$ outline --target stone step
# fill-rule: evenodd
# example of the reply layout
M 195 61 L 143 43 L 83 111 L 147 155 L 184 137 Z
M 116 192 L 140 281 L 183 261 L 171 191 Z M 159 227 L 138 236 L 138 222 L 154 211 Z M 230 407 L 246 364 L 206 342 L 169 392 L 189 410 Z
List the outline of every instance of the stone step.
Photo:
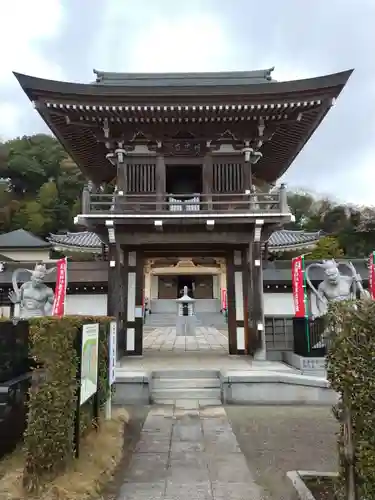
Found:
M 173 369 L 169 370 L 168 369 L 164 370 L 154 370 L 152 373 L 152 378 L 155 379 L 186 379 L 184 380 L 204 378 L 203 379 L 215 378 L 219 379 L 220 374 L 220 370 L 218 370 L 210 369 L 212 370 L 204 369 L 187 370 L 183 369 L 179 370 Z
M 177 314 L 159 313 L 152 314 L 146 315 L 145 326 L 150 327 L 172 327 L 176 326 L 177 318 Z M 196 326 L 211 326 L 216 327 L 222 329 L 227 329 L 227 325 L 223 316 L 221 313 L 200 313 L 196 315 Z
M 162 389 L 152 390 L 151 399 L 153 403 L 164 400 L 169 400 L 167 401 L 176 400 L 212 400 L 212 399 L 221 401 L 221 392 L 220 388 L 202 389 L 190 388 L 178 389 L 172 388 L 170 389 Z
M 204 407 L 208 407 L 215 406 L 213 407 L 221 406 L 222 402 L 220 398 L 212 398 L 195 400 L 193 399 L 189 399 L 187 400 L 179 398 L 178 400 L 160 398 L 162 399 L 154 399 L 152 402 L 157 405 L 161 405 L 176 406 L 177 408 L 181 407 L 185 409 L 188 407 L 200 408 Z M 191 404 L 190 402 L 195 402 L 193 401 L 197 401 L 196 405 Z M 186 404 L 188 400 L 190 404 Z
M 200 389 L 204 389 L 219 388 L 219 390 L 221 386 L 219 378 L 200 378 L 190 379 L 182 378 L 184 379 L 172 378 L 159 378 L 153 380 L 153 390 L 172 389 L 182 389 L 182 390 L 195 388 Z

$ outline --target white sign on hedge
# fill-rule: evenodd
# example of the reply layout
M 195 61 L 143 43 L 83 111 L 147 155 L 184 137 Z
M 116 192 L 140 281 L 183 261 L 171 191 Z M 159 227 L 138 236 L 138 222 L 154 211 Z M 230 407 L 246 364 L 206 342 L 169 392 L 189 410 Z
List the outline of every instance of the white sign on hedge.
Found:
M 109 386 L 111 387 L 115 381 L 116 376 L 115 373 L 117 358 L 117 325 L 115 321 L 110 322 L 109 343 Z
M 97 392 L 98 368 L 98 355 L 99 333 L 99 324 L 87 324 L 82 326 L 82 338 L 81 361 L 81 380 L 80 401 L 80 405 L 84 404 L 89 398 Z

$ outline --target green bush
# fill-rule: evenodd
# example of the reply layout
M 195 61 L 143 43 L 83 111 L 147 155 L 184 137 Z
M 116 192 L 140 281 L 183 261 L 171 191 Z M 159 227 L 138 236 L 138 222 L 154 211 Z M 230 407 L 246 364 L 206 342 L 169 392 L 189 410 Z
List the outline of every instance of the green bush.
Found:
M 25 452 L 24 485 L 28 491 L 37 491 L 40 483 L 53 478 L 63 471 L 74 456 L 74 431 L 77 400 L 77 389 L 76 376 L 79 359 L 76 350 L 77 336 L 84 324 L 97 322 L 100 326 L 99 335 L 99 379 L 98 384 L 100 405 L 104 404 L 108 396 L 108 339 L 110 318 L 100 317 L 67 316 L 62 318 L 34 318 L 29 321 L 30 329 L 30 354 L 41 368 L 34 371 L 29 403 L 28 419 L 24 442 Z M 81 407 L 81 434 L 92 427 L 92 398 Z
M 347 477 L 347 462 L 344 451 L 344 426 L 342 420 L 343 411 L 349 409 L 351 413 L 354 444 L 354 463 L 359 493 L 359 498 L 375 499 L 375 352 L 375 301 L 363 300 L 354 302 L 340 302 L 331 305 L 328 314 L 328 327 L 333 333 L 328 358 L 328 378 L 333 389 L 342 395 L 342 403 L 333 411 L 341 423 L 339 436 L 340 472 L 340 482 L 343 487 L 346 483 Z

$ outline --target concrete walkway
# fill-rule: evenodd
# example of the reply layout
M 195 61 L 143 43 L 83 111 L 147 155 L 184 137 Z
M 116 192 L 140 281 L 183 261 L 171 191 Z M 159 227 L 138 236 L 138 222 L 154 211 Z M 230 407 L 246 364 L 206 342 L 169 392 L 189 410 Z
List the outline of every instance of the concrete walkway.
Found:
M 145 351 L 188 351 L 204 351 L 211 350 L 228 353 L 228 336 L 227 332 L 218 330 L 214 327 L 208 326 L 196 326 L 196 335 L 191 337 L 179 336 L 176 335 L 176 327 L 168 327 L 156 328 L 149 330 L 145 328 L 144 337 L 144 347 Z
M 126 474 L 125 481 L 116 500 L 259 500 L 263 498 L 261 489 L 255 482 L 237 442 L 223 407 L 194 410 L 179 408 L 175 407 L 152 408 L 145 422 L 139 441 Z

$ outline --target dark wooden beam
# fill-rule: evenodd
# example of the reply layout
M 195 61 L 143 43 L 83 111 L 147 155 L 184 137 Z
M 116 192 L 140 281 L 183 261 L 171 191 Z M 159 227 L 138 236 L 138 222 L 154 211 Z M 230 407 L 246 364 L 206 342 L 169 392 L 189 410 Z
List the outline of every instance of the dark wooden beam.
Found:
M 166 172 L 164 156 L 160 154 L 156 157 L 156 186 L 157 206 L 158 210 L 163 210 L 163 203 L 166 190 Z
M 248 244 L 250 239 L 249 234 L 237 232 L 230 233 L 228 232 L 223 233 L 214 231 L 206 231 L 203 233 L 178 233 L 172 234 L 167 232 L 164 227 L 164 232 L 159 232 L 155 230 L 150 231 L 150 233 L 123 233 L 117 232 L 116 236 L 119 242 L 123 245 L 160 245 L 164 244 L 171 245 L 176 245 L 180 244 L 185 245 L 192 249 L 197 244 L 217 245 L 224 244 Z
M 227 294 L 228 320 L 228 334 L 229 354 L 233 355 L 237 354 L 237 343 L 236 312 L 235 289 L 234 260 L 234 250 L 232 249 L 227 252 L 226 259 L 227 285 Z

